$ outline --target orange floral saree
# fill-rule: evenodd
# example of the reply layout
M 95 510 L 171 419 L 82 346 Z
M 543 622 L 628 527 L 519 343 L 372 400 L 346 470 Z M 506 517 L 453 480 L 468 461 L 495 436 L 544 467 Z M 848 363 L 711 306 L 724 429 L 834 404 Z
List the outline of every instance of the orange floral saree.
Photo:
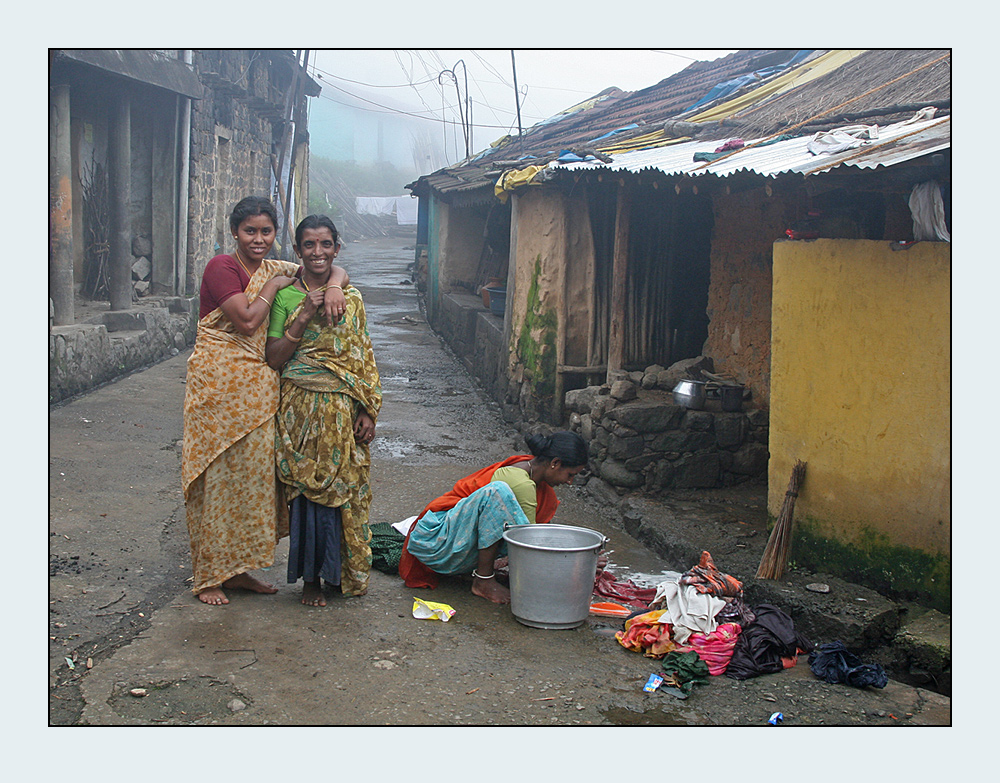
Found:
M 272 566 L 276 542 L 288 532 L 288 508 L 279 500 L 274 459 L 274 415 L 278 409 L 279 389 L 278 374 L 265 363 L 266 321 L 250 337 L 240 334 L 219 307 L 199 321 L 195 346 L 187 365 L 182 456 L 182 479 L 193 566 L 193 592 L 198 593 L 246 571 Z M 254 273 L 245 291 L 248 301 L 254 301 L 266 282 L 276 275 L 294 275 L 298 266 L 287 261 L 265 259 Z

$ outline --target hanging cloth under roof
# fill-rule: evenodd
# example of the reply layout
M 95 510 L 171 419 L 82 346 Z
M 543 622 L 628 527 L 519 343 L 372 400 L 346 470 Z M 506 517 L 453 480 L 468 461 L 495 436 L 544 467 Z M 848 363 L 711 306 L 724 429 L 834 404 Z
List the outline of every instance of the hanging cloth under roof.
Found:
M 758 88 L 690 117 L 684 118 L 690 122 L 701 122 L 716 121 L 728 118 L 764 100 L 810 82 L 835 70 L 867 50 L 835 50 L 826 53 L 807 63 L 791 68 L 788 72 L 774 78 Z
M 531 165 L 524 168 L 515 170 L 513 169 L 503 172 L 495 184 L 494 194 L 501 203 L 506 203 L 510 192 L 518 188 L 534 184 L 535 185 L 541 184 L 541 180 L 537 176 L 546 170 L 546 165 Z

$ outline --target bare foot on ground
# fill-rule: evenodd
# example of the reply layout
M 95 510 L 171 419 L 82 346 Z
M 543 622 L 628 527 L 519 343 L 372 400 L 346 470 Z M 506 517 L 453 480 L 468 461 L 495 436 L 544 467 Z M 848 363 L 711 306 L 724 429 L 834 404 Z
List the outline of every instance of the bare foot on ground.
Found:
M 198 599 L 202 602 L 211 605 L 219 605 L 228 604 L 229 601 L 221 587 L 209 587 L 197 594 Z
M 259 593 L 272 594 L 277 592 L 277 588 L 273 585 L 262 581 L 245 572 L 228 579 L 222 585 L 227 588 L 237 588 Z
M 471 592 L 476 595 L 498 604 L 510 604 L 510 593 L 509 589 L 501 585 L 492 577 L 486 579 L 479 577 L 473 577 Z
M 303 605 L 323 607 L 327 604 L 318 580 L 313 582 L 308 581 L 304 581 L 302 598 L 301 601 Z

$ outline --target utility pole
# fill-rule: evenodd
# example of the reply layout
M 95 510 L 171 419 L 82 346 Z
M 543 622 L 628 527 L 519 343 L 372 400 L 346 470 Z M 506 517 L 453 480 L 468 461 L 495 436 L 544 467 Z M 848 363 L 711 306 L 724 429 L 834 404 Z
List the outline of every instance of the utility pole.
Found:
M 522 128 L 520 108 L 520 96 L 518 91 L 514 50 L 512 48 L 511 53 L 511 57 L 516 108 L 518 127 L 518 137 L 520 142 L 522 134 Z

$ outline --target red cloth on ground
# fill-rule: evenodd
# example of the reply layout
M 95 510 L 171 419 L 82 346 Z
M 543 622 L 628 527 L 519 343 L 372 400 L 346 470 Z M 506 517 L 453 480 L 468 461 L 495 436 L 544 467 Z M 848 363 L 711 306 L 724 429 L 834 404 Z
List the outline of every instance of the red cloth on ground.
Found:
M 432 501 L 420 514 L 418 519 L 429 511 L 437 512 L 453 508 L 458 502 L 489 483 L 496 469 L 534 459 L 531 455 L 516 455 L 484 468 L 459 480 L 450 491 Z M 416 588 L 435 588 L 438 583 L 438 575 L 408 552 L 409 532 L 403 545 L 399 566 L 399 573 L 407 587 Z M 547 523 L 551 521 L 557 508 L 559 501 L 552 487 L 543 482 L 537 485 L 536 523 Z
M 618 581 L 613 574 L 605 570 L 598 574 L 595 580 L 593 594 L 603 597 L 615 599 L 634 608 L 647 608 L 657 593 L 655 588 L 642 588 L 637 586 L 630 580 Z

